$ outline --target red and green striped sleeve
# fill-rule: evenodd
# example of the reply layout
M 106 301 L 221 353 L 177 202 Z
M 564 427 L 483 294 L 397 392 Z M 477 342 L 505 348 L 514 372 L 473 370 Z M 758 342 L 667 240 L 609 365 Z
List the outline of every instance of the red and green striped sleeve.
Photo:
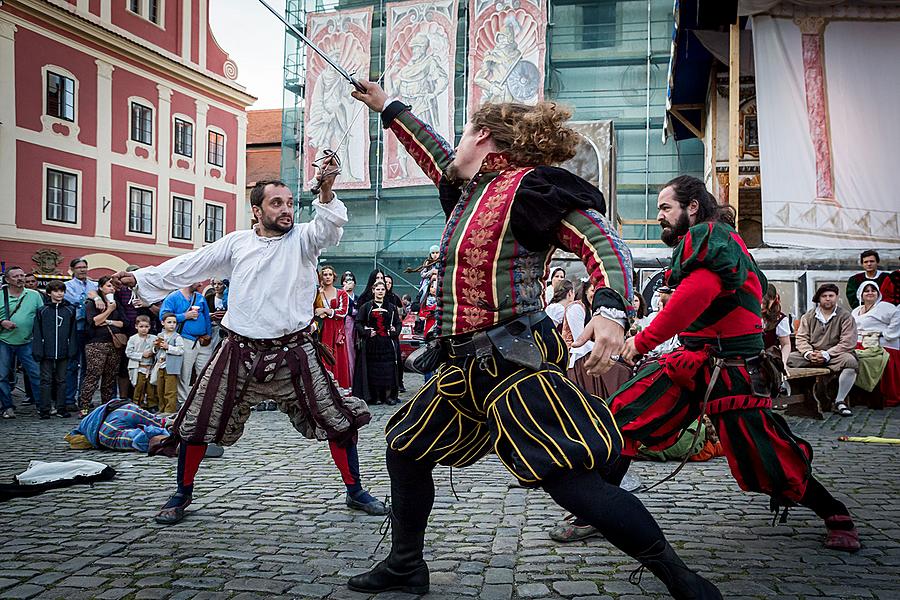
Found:
M 598 211 L 591 209 L 581 209 L 569 212 L 559 225 L 557 236 L 560 247 L 579 256 L 585 265 L 589 276 L 595 288 L 594 308 L 606 305 L 604 298 L 608 298 L 611 292 L 616 301 L 620 301 L 622 306 L 611 306 L 624 310 L 629 317 L 633 317 L 634 310 L 631 300 L 634 294 L 632 276 L 633 270 L 631 252 L 615 230 Z M 605 288 L 608 292 L 600 293 Z
M 408 107 L 399 101 L 393 101 L 382 111 L 382 119 L 384 126 L 395 134 L 400 142 L 426 175 L 438 186 L 446 167 L 453 161 L 454 153 L 452 146 L 433 129 L 429 124 L 425 123 L 412 114 Z

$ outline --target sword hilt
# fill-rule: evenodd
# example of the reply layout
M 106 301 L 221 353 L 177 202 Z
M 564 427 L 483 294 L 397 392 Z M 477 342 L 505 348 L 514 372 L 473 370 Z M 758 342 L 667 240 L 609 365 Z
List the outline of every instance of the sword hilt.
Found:
M 336 152 L 327 148 L 321 157 L 311 163 L 315 168 L 320 170 L 310 191 L 315 197 L 320 193 L 322 181 L 327 177 L 341 173 L 341 162 Z M 334 168 L 330 170 L 328 168 L 329 164 L 333 164 Z

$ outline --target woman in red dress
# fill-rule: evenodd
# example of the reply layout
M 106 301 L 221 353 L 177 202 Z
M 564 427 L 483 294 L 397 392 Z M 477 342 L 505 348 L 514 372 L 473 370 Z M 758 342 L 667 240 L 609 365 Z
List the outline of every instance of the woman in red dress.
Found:
M 333 374 L 340 388 L 349 389 L 352 382 L 350 372 L 349 357 L 346 344 L 345 321 L 348 312 L 349 302 L 349 296 L 345 291 L 334 286 L 335 278 L 335 272 L 332 266 L 323 266 L 320 270 L 321 295 L 325 306 L 315 309 L 316 316 L 322 319 L 321 334 L 321 342 L 330 349 L 334 357 L 334 365 L 324 364 L 325 368 Z

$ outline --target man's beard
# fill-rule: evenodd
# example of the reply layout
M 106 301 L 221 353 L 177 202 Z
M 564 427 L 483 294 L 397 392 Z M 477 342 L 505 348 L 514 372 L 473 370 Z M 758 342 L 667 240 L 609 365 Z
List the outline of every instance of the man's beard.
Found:
M 460 188 L 464 182 L 464 179 L 460 173 L 455 161 L 454 161 L 449 164 L 445 170 L 445 174 L 451 184 Z
M 270 219 L 264 216 L 261 220 L 261 225 L 266 229 L 272 231 L 276 231 L 280 233 L 286 233 L 292 229 L 293 225 L 293 221 L 292 217 L 289 225 L 282 225 L 278 222 L 281 217 Z
M 682 212 L 675 224 L 671 226 L 667 221 L 665 225 L 661 224 L 662 230 L 660 238 L 667 246 L 672 247 L 676 246 L 680 240 L 687 232 L 690 227 L 690 221 L 687 212 Z

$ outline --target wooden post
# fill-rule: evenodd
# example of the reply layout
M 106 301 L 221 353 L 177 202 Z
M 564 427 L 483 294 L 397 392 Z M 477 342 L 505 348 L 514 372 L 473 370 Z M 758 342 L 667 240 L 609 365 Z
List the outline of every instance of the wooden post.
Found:
M 729 162 L 728 173 L 728 203 L 735 209 L 735 222 L 737 226 L 739 215 L 739 161 L 740 111 L 739 107 L 740 99 L 739 72 L 740 68 L 740 38 L 739 21 L 730 25 L 729 79 L 729 143 L 728 158 Z

